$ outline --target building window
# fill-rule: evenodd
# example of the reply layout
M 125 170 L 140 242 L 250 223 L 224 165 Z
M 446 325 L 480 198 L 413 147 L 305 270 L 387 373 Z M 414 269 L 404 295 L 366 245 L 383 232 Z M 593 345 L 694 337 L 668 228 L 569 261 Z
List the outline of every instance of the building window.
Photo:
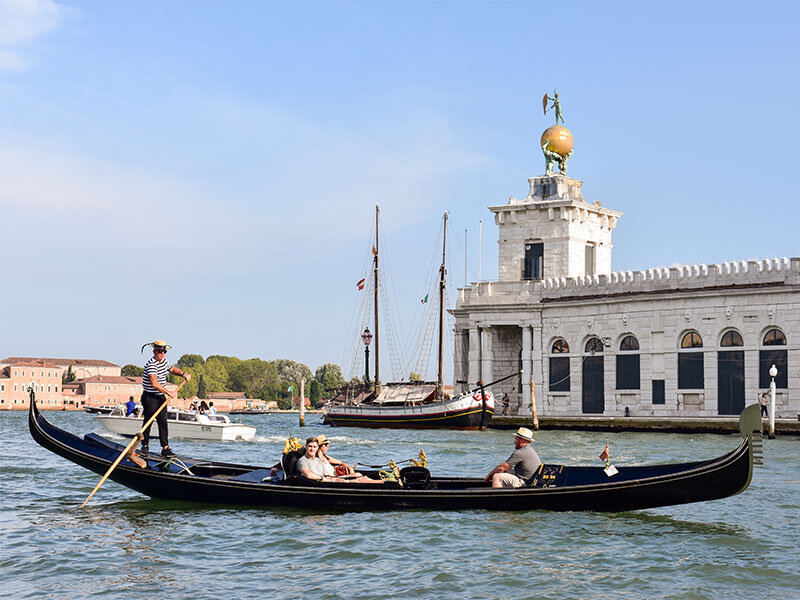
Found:
M 18 390 L 18 384 L 15 383 L 14 386 L 14 392 L 17 392 Z
M 570 365 L 568 356 L 551 356 L 549 360 L 549 391 L 570 391 Z M 565 354 L 569 353 L 569 346 L 565 340 L 560 339 L 555 341 L 551 349 L 551 354 Z
M 771 329 L 764 336 L 762 345 L 766 347 L 761 349 L 759 353 L 759 388 L 768 388 L 772 379 L 769 374 L 770 367 L 774 364 L 778 372 L 775 378 L 776 388 L 784 389 L 788 389 L 788 354 L 786 348 L 779 348 L 782 346 L 786 347 L 787 341 L 785 335 L 778 329 Z
M 684 335 L 681 341 L 681 350 L 678 355 L 678 389 L 704 389 L 704 353 L 701 351 L 689 351 L 694 349 L 703 347 L 702 339 L 698 333 L 694 332 L 689 332 Z
M 728 331 L 722 336 L 720 345 L 723 347 L 730 347 L 743 346 L 743 340 L 740 334 L 736 331 Z
M 604 348 L 602 341 L 598 337 L 593 337 L 588 340 L 585 346 L 585 352 L 591 355 L 593 355 L 598 352 L 603 352 Z
M 526 280 L 540 280 L 544 278 L 543 267 L 543 243 L 526 243 L 525 248 L 524 271 L 523 278 Z
M 596 271 L 596 247 L 594 243 L 587 243 L 585 247 L 585 275 L 594 275 Z
M 665 403 L 665 380 L 652 380 L 652 404 L 657 405 L 655 404 L 664 405 Z
M 3 383 L 4 384 L 0 384 L 0 391 L 5 391 L 5 384 Z
M 624 337 L 620 344 L 620 353 L 616 357 L 616 365 L 617 389 L 640 389 L 640 367 L 639 344 L 637 339 L 632 334 Z

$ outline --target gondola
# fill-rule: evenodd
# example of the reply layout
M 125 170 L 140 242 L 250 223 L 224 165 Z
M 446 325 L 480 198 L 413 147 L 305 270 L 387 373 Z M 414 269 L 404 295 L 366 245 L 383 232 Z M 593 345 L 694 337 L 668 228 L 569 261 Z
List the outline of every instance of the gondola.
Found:
M 760 408 L 751 404 L 740 415 L 740 430 L 745 438 L 736 449 L 718 458 L 696 462 L 647 466 L 620 466 L 610 478 L 602 467 L 543 465 L 528 487 L 512 489 L 492 489 L 479 478 L 431 477 L 427 469 L 415 466 L 402 469 L 400 482 L 368 484 L 322 483 L 292 476 L 280 482 L 263 481 L 270 474 L 266 467 L 197 460 L 192 458 L 165 459 L 155 454 L 146 455 L 147 468 L 140 468 L 125 458 L 112 473 L 109 479 L 150 497 L 186 501 L 272 507 L 299 507 L 327 511 L 333 510 L 472 509 L 507 510 L 595 511 L 618 512 L 721 499 L 743 492 L 750 484 L 754 461 L 760 461 Z M 29 427 L 33 439 L 45 448 L 99 475 L 103 474 L 123 450 L 122 446 L 93 433 L 80 438 L 49 423 L 36 407 L 35 395 L 31 393 Z

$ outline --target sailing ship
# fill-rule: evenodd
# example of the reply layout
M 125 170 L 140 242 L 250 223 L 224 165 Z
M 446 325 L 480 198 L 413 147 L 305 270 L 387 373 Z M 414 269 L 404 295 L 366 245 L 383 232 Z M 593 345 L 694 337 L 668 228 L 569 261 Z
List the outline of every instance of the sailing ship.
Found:
M 378 305 L 379 297 L 379 207 L 376 206 L 375 227 L 375 241 L 373 247 L 374 307 L 375 371 L 375 388 L 351 389 L 328 402 L 323 406 L 324 421 L 333 426 L 355 426 L 360 427 L 484 429 L 494 413 L 495 399 L 487 385 L 480 384 L 474 389 L 456 396 L 448 394 L 443 382 L 444 362 L 444 348 L 445 306 L 447 213 L 444 214 L 442 253 L 442 260 L 439 272 L 438 341 L 438 373 L 436 382 L 387 383 L 382 385 L 380 379 L 380 325 Z

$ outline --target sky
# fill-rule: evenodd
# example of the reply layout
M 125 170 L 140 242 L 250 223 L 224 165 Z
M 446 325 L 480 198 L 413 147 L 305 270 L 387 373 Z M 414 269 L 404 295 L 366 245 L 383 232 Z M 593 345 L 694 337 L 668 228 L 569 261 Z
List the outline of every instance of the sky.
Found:
M 799 255 L 797 190 L 791 176 L 800 160 L 798 2 L 263 2 L 183 1 L 55 2 L 51 0 L 0 0 L 0 355 L 106 359 L 117 364 L 144 364 L 141 345 L 158 337 L 173 345 L 172 359 L 186 353 L 298 360 L 314 369 L 324 363 L 348 364 L 360 330 L 357 281 L 363 277 L 372 242 L 375 204 L 381 208 L 381 249 L 400 339 L 410 339 L 440 246 L 442 214 L 448 210 L 449 283 L 461 288 L 467 280 L 497 279 L 497 230 L 489 207 L 528 195 L 528 178 L 545 173 L 538 138 L 553 118 L 542 114 L 542 96 L 557 89 L 575 143 L 568 174 L 583 181 L 584 199 L 623 212 L 614 232 L 613 270 Z

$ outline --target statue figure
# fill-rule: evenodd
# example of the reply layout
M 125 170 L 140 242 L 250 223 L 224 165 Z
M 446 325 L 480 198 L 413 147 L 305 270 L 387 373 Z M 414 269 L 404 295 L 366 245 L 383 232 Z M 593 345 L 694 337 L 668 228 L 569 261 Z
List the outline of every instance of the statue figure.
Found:
M 543 107 L 545 116 L 548 110 L 554 110 L 555 118 L 555 122 L 557 126 L 559 124 L 559 120 L 564 124 L 564 120 L 559 97 L 558 93 L 554 89 L 554 97 L 550 99 L 547 93 L 546 93 L 543 99 Z M 548 102 L 552 100 L 552 105 L 548 107 Z
M 549 175 L 553 174 L 554 165 L 558 161 L 560 166 L 561 155 L 548 149 L 549 140 L 545 140 L 544 144 L 542 146 L 542 150 L 545 157 L 546 167 L 546 174 Z
M 546 175 L 552 175 L 554 171 L 554 167 L 557 162 L 559 171 L 562 175 L 567 175 L 567 160 L 573 155 L 573 151 L 571 150 L 564 156 L 561 155 L 548 149 L 549 140 L 546 140 L 542 146 L 542 150 L 545 157 L 546 165 Z

